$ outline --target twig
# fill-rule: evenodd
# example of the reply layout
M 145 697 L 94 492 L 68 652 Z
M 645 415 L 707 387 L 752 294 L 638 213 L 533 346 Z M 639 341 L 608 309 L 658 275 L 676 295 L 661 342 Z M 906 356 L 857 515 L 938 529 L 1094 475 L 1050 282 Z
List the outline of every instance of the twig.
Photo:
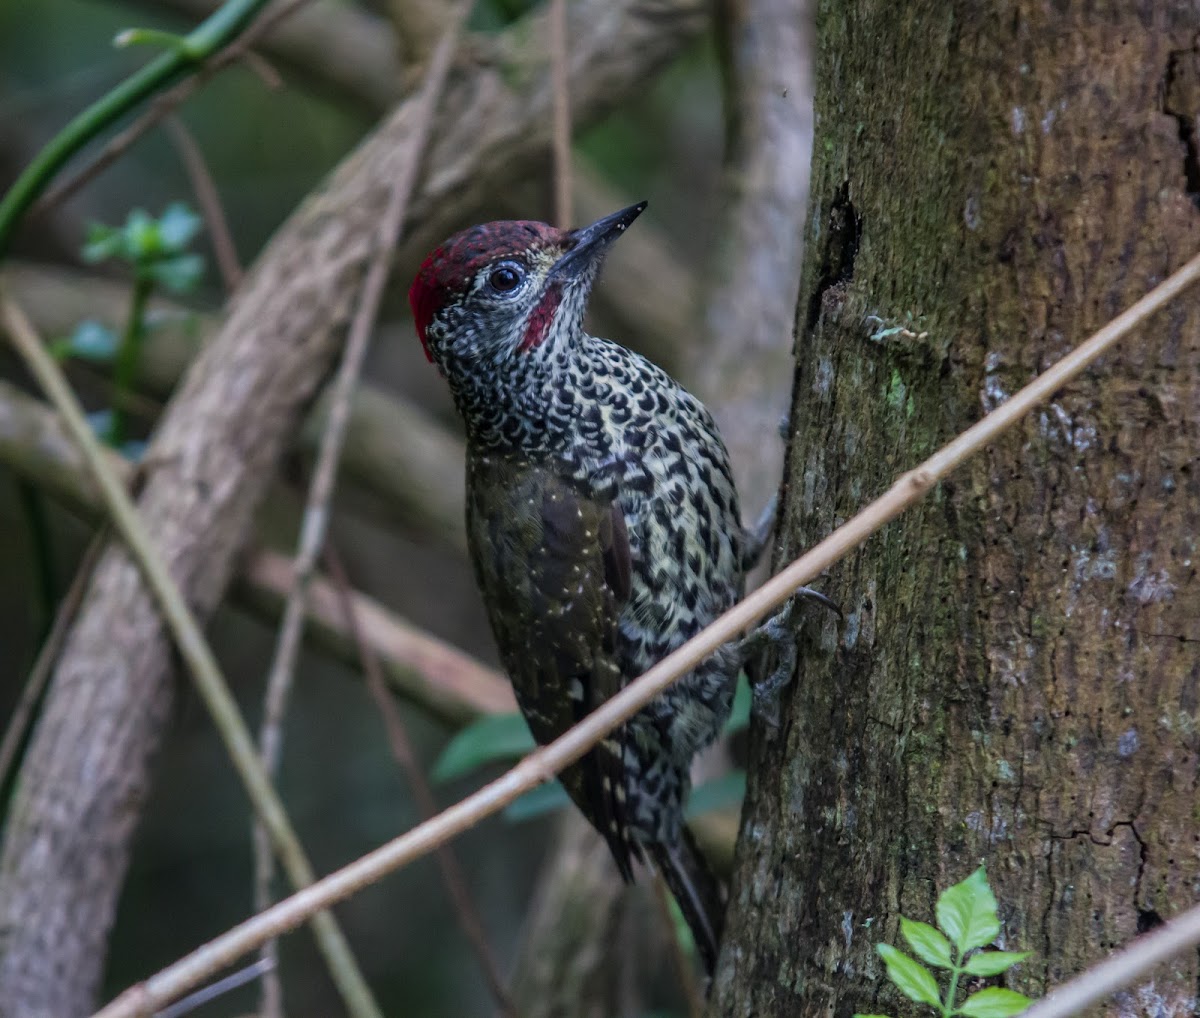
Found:
M 1195 906 L 1150 932 L 1136 939 L 1124 948 L 1049 993 L 1021 1014 L 1023 1018 L 1067 1018 L 1103 1001 L 1115 991 L 1131 984 L 1162 962 L 1200 943 L 1200 906 Z
M 570 227 L 572 218 L 571 187 L 571 128 L 569 95 L 568 37 L 566 11 L 566 0 L 551 0 L 549 25 L 552 67 L 551 72 L 553 95 L 553 172 L 555 192 L 554 214 L 557 225 L 564 230 Z
M 207 1003 L 262 976 L 271 970 L 272 963 L 260 960 L 204 987 L 162 1010 L 155 1013 L 154 1018 L 180 1018 Z
M 198 144 L 179 118 L 173 115 L 164 120 L 167 133 L 183 163 L 207 226 L 219 272 L 227 295 L 237 290 L 243 274 L 227 219 L 214 181 Z
M 91 162 L 44 194 L 31 208 L 30 215 L 39 215 L 64 202 L 116 161 L 145 133 L 173 111 L 221 70 L 240 60 L 260 38 L 283 19 L 311 0 L 287 0 L 267 10 L 237 39 L 216 55 L 197 72 L 157 98 L 146 111 L 131 124 L 112 138 Z
M 30 725 L 34 710 L 41 697 L 87 586 L 87 582 L 106 540 L 106 532 L 102 529 L 88 544 L 71 584 L 58 609 L 51 627 L 7 726 L 0 747 L 0 788 L 4 785 L 18 749 Z
M 351 593 L 361 633 L 379 657 L 391 688 L 449 726 L 458 727 L 489 713 L 511 713 L 517 709 L 509 683 L 500 673 L 424 630 L 403 621 L 374 600 L 358 592 Z M 0 379 L 0 462 L 12 468 L 17 474 L 87 513 L 98 513 L 100 504 L 81 456 L 62 427 L 61 417 L 45 404 Z M 286 556 L 264 548 L 248 554 L 241 567 L 242 586 L 235 592 L 242 605 L 276 620 L 292 583 L 292 562 Z M 322 644 L 341 659 L 352 663 L 358 660 L 346 630 L 333 584 L 318 576 L 309 589 L 309 626 Z M 105 460 L 123 484 L 132 475 L 131 464 L 106 448 Z
M 201 65 L 222 47 L 237 37 L 267 0 L 228 0 L 223 6 L 188 35 L 180 38 L 162 54 L 121 83 L 75 117 L 42 149 L 0 201 L 0 257 L 4 254 L 21 217 L 63 165 L 88 142 L 170 81 L 194 66 Z
M 1200 279 L 1200 254 L 1009 399 L 913 470 L 901 476 L 883 495 L 605 703 L 555 741 L 529 755 L 501 777 L 422 824 L 207 943 L 111 1003 L 95 1018 L 128 1018 L 139 1000 L 168 1001 L 210 973 L 301 921 L 315 909 L 326 908 L 418 858 L 475 825 L 576 760 L 611 731 L 722 646 L 744 632 L 926 494 L 942 479 L 1084 370 L 1124 336 Z
M 438 807 L 410 740 L 403 718 L 384 681 L 378 658 L 359 628 L 349 582 L 341 557 L 332 546 L 326 546 L 324 557 L 335 587 L 344 623 L 357 648 L 369 691 L 382 717 L 391 750 L 407 778 L 423 820 L 435 815 Z M 501 1013 L 511 1018 L 517 1017 L 501 976 L 499 966 L 491 949 L 480 917 L 471 898 L 466 878 L 456 854 L 449 845 L 443 845 L 436 852 L 437 861 L 460 927 L 476 954 L 490 991 Z
M 697 986 L 694 968 L 685 954 L 680 941 L 665 882 L 660 874 L 656 874 L 652 881 L 653 891 L 660 917 L 666 929 L 666 939 L 674 968 L 685 999 L 689 1018 L 702 1018 L 704 1007 L 702 999 Z
M 434 52 L 413 114 L 415 121 L 411 144 L 402 151 L 389 200 L 380 223 L 375 251 L 367 273 L 338 372 L 333 384 L 331 403 L 305 508 L 294 568 L 293 588 L 288 597 L 268 679 L 259 741 L 261 760 L 268 777 L 277 771 L 282 741 L 283 724 L 304 629 L 307 591 L 326 535 L 332 496 L 349 418 L 351 398 L 356 387 L 391 266 L 392 254 L 400 234 L 420 163 L 468 4 L 461 1 Z M 253 829 L 254 853 L 254 902 L 259 911 L 269 906 L 273 859 L 267 833 L 257 817 Z M 263 1010 L 268 1018 L 282 1015 L 281 993 L 277 977 L 264 978 Z M 264 946 L 264 959 L 273 958 L 276 948 L 271 942 Z
M 0 290 L 0 320 L 35 378 L 62 415 L 66 427 L 78 446 L 118 530 L 158 600 L 165 621 L 224 742 L 257 814 L 264 818 L 293 886 L 305 887 L 316 877 L 282 804 L 258 762 L 250 735 L 204 636 L 157 547 L 151 541 L 128 493 L 108 464 L 104 452 L 56 363 L 49 356 L 18 305 Z M 334 979 L 351 1013 L 362 1018 L 382 1018 L 341 930 L 329 912 L 312 916 L 314 932 Z
M 510 685 L 504 676 L 442 640 L 397 618 L 374 600 L 358 592 L 351 592 L 356 619 L 364 640 L 387 665 L 391 688 L 451 725 L 459 726 L 484 714 L 513 712 L 517 709 Z M 335 584 L 316 576 L 310 584 L 308 600 L 309 622 L 328 636 L 345 640 L 351 648 L 345 659 L 356 660 L 353 641 L 345 624 Z M 279 553 L 263 549 L 251 555 L 242 573 L 254 588 L 284 598 L 293 587 L 293 562 Z

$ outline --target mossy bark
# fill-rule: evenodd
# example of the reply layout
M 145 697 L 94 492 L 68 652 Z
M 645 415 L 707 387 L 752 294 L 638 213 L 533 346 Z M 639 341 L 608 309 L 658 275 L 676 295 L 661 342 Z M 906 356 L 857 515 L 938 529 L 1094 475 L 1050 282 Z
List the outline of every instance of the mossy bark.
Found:
M 801 672 L 785 697 L 779 729 L 757 727 L 731 907 L 710 1013 L 726 1017 L 908 1011 L 886 984 L 873 944 L 898 941 L 899 914 L 931 922 L 936 895 L 984 861 L 1001 904 L 1001 946 L 1036 952 L 1007 976 L 1007 985 L 1036 996 L 1197 899 L 1200 886 L 1200 576 L 1200 296 L 1182 299 L 838 567 L 823 586 L 845 609 L 845 622 L 813 621 L 803 639 Z M 1197 154 L 1200 13 L 1193 4 L 1126 0 L 1105 3 L 824 0 L 817 13 L 816 134 L 806 260 L 797 315 L 797 360 L 780 557 L 787 560 L 838 525 L 941 443 L 980 417 L 1200 250 L 1200 164 Z M 1191 951 L 1108 1004 L 1110 1014 L 1194 1014 L 1200 959 Z

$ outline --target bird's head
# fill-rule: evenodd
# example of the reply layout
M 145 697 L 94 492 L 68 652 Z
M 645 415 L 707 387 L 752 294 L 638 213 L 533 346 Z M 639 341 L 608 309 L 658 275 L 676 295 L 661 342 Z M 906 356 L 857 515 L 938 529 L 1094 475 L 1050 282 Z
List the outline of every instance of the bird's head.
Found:
M 425 259 L 409 291 L 409 300 L 426 356 L 448 375 L 532 354 L 562 337 L 576 335 L 581 328 L 589 293 L 606 250 L 647 206 L 642 201 L 580 229 L 562 230 L 534 221 L 499 221 L 476 226 L 454 235 Z

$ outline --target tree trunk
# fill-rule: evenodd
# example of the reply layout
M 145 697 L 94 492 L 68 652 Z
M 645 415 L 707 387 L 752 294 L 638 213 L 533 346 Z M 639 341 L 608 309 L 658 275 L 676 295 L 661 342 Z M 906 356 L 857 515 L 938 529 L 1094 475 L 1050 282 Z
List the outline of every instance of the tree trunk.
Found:
M 778 730 L 756 729 L 737 870 L 711 1014 L 758 1016 L 910 1011 L 887 986 L 873 944 L 898 941 L 899 915 L 932 922 L 935 896 L 984 861 L 1001 905 L 1002 946 L 1035 954 L 1007 976 L 1007 985 L 1035 996 L 1196 901 L 1200 877 L 1198 772 L 1200 677 L 1200 338 L 1200 298 L 1187 296 L 836 569 L 825 588 L 845 609 L 844 622 L 813 621 L 802 644 L 802 673 L 786 694 Z M 1197 153 L 1200 12 L 1191 4 L 1131 0 L 1093 4 L 859 0 L 850 4 L 823 2 L 817 14 L 816 120 L 811 211 L 797 320 L 797 357 L 783 529 L 786 559 L 829 532 L 944 441 L 981 416 L 1200 250 L 1200 163 Z M 1194 951 L 1160 967 L 1149 981 L 1114 998 L 1108 1014 L 1194 1014 L 1200 965 Z

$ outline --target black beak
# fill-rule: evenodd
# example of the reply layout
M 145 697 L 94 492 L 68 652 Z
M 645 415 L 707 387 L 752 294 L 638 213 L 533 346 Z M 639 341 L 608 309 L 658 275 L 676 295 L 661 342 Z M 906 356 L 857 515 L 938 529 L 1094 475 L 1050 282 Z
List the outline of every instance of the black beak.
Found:
M 646 200 L 604 217 L 588 226 L 571 231 L 566 238 L 572 246 L 553 266 L 552 275 L 571 278 L 579 275 L 600 258 L 613 241 L 620 236 L 647 206 Z

